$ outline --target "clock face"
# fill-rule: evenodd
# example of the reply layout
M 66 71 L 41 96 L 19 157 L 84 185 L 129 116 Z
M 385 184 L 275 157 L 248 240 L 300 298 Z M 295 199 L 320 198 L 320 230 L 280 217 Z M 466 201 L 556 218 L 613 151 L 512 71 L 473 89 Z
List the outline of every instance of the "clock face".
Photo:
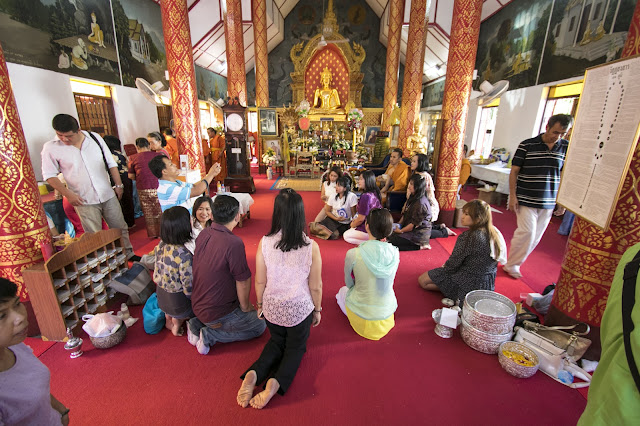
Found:
M 230 131 L 239 131 L 243 129 L 244 123 L 243 119 L 240 115 L 236 113 L 232 113 L 227 116 L 227 129 Z

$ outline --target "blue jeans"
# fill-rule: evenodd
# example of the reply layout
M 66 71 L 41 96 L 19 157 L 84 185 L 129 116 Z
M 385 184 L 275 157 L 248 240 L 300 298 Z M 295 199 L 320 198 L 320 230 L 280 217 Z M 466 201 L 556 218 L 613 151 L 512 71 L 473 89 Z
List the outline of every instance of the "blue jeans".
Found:
M 210 347 L 217 343 L 227 343 L 237 341 L 248 340 L 260 336 L 264 331 L 266 327 L 265 321 L 257 317 L 256 311 L 244 312 L 238 307 L 232 312 L 212 323 L 208 324 L 204 324 L 197 318 L 192 318 L 188 324 L 193 334 L 198 336 L 202 328 L 203 342 Z M 214 329 L 206 325 L 222 324 L 222 326 Z
M 557 232 L 558 234 L 563 235 L 569 235 L 570 232 L 572 228 L 575 217 L 575 214 L 569 211 L 566 211 L 563 218 L 562 222 Z

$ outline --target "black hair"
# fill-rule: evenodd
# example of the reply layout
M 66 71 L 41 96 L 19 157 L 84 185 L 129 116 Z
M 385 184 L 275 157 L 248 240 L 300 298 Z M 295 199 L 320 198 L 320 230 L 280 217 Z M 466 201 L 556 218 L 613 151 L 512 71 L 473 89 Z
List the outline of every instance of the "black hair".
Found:
M 205 196 L 199 196 L 195 201 L 192 210 L 192 214 L 193 218 L 197 221 L 196 213 L 197 211 L 203 203 L 208 202 L 210 208 L 213 213 L 213 201 L 211 197 Z M 205 227 L 209 227 L 212 223 L 212 219 L 209 219 L 206 224 Z
M 305 238 L 305 217 L 304 204 L 301 196 L 295 190 L 288 188 L 281 190 L 275 199 L 271 228 L 267 236 L 271 236 L 281 232 L 282 234 L 281 238 L 276 245 L 277 248 L 284 252 L 297 249 L 308 245 L 309 243 Z
M 463 146 L 463 151 L 465 154 L 466 155 L 468 151 L 468 147 L 465 143 Z
M 207 131 L 211 131 L 215 133 L 213 134 L 217 134 L 217 132 L 213 127 L 209 127 L 208 126 Z
M 0 302 L 5 302 L 11 300 L 15 298 L 17 294 L 17 285 L 11 281 L 3 277 L 0 277 Z
M 55 131 L 63 133 L 68 132 L 78 132 L 80 128 L 77 120 L 73 116 L 66 114 L 57 114 L 52 120 L 52 126 Z
M 225 225 L 231 222 L 236 216 L 239 210 L 239 203 L 234 197 L 223 195 L 216 197 L 213 203 L 213 207 L 212 212 L 214 222 L 220 224 Z
M 351 189 L 351 184 L 352 182 L 350 177 L 346 175 L 342 175 L 337 179 L 336 184 L 336 186 L 339 185 L 345 188 L 343 203 L 346 202 L 347 197 Z M 337 191 L 334 199 L 339 200 L 340 196 L 340 195 Z
M 150 146 L 150 145 L 147 139 L 145 138 L 140 137 L 135 140 L 135 145 L 139 148 L 149 148 Z
M 162 241 L 167 244 L 183 245 L 192 238 L 192 229 L 189 212 L 185 207 L 179 206 L 175 206 L 163 211 L 160 222 L 160 236 Z
M 417 164 L 417 166 L 414 172 L 415 173 L 424 172 L 428 172 L 429 170 L 429 160 L 427 155 L 422 153 L 417 153 L 414 155 L 418 157 Z
M 162 132 L 163 134 L 169 136 L 173 136 L 173 130 L 171 128 L 167 127 L 162 130 Z
M 121 142 L 117 137 L 110 135 L 104 135 L 103 139 L 111 152 L 114 153 L 114 151 L 119 151 L 122 149 L 121 146 Z
M 366 218 L 366 222 L 369 228 L 369 231 L 376 240 L 381 240 L 390 236 L 393 229 L 393 218 L 391 214 L 387 209 L 381 208 L 375 208 L 370 211 Z
M 405 206 L 407 208 L 415 202 L 419 202 L 420 199 L 424 196 L 426 196 L 426 180 L 421 174 L 415 173 L 409 178 L 409 183 L 413 183 L 414 192 L 407 200 Z
M 164 136 L 161 132 L 152 132 L 147 135 L 147 136 L 155 139 L 161 142 L 161 146 L 164 148 L 167 144 L 167 142 Z
M 323 179 L 323 184 L 325 181 L 329 181 L 329 176 L 331 172 L 335 172 L 337 175 L 339 177 L 343 175 L 342 169 L 338 166 L 332 166 L 326 174 L 324 174 Z
M 404 154 L 402 149 L 400 148 L 394 148 L 391 152 L 391 153 L 395 152 L 399 154 L 400 159 L 402 159 L 403 155 Z
M 153 175 L 160 180 L 162 177 L 162 173 L 167 166 L 163 160 L 168 158 L 164 155 L 157 155 L 148 162 L 148 166 Z
M 556 123 L 560 123 L 563 128 L 567 128 L 573 123 L 573 119 L 570 115 L 566 114 L 558 114 L 551 116 L 548 121 L 547 125 L 549 128 L 553 127 Z
M 381 202 L 381 194 L 379 189 L 376 183 L 376 178 L 374 172 L 370 170 L 367 170 L 361 173 L 362 178 L 363 176 L 365 187 L 360 189 L 365 193 L 369 192 L 374 194 Z

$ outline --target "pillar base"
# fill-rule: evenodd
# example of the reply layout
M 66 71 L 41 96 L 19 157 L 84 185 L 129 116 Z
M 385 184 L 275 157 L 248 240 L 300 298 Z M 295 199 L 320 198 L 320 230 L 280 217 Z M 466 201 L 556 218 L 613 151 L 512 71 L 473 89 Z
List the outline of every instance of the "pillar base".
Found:
M 599 361 L 601 354 L 600 327 L 593 326 L 589 324 L 590 328 L 590 333 L 583 337 L 587 338 L 592 341 L 591 345 L 583 356 L 584 359 L 595 361 Z M 544 319 L 544 325 L 548 326 L 563 325 L 573 325 L 580 322 L 570 317 L 551 304 L 547 314 Z

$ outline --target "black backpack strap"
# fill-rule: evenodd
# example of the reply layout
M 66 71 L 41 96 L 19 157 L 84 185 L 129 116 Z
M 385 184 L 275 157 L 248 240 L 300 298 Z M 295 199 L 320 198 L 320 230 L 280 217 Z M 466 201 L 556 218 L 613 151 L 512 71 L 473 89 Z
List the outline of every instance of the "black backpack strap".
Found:
M 640 393 L 640 376 L 631 346 L 631 334 L 635 327 L 633 323 L 631 315 L 635 304 L 637 278 L 640 267 L 640 251 L 638 251 L 633 260 L 625 265 L 623 278 L 622 303 L 622 319 L 624 347 L 630 371 L 638 390 Z
M 110 177 L 109 167 L 103 150 L 102 146 L 97 139 L 93 134 L 91 131 L 87 131 L 87 132 L 89 135 L 95 142 L 99 148 L 102 155 L 103 160 L 108 174 Z

